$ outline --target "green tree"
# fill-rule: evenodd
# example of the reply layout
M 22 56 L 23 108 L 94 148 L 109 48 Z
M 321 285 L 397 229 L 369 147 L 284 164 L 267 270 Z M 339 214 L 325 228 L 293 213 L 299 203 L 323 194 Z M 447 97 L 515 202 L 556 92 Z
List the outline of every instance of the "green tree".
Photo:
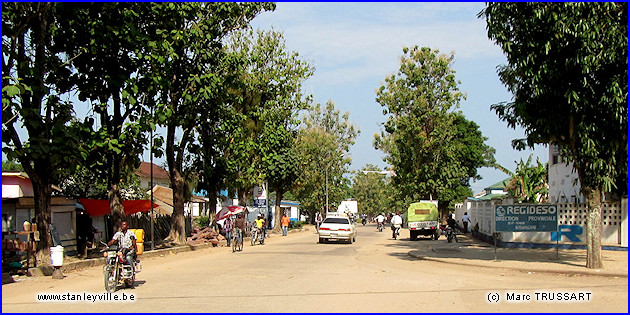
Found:
M 325 213 L 327 194 L 329 207 L 340 203 L 343 199 L 348 197 L 348 180 L 342 177 L 347 171 L 347 166 L 351 161 L 347 155 L 360 131 L 349 120 L 349 113 L 340 114 L 332 101 L 328 101 L 323 109 L 319 103 L 312 106 L 304 117 L 294 145 L 300 158 L 299 166 L 302 172 L 293 191 L 312 220 L 316 212 Z M 328 186 L 328 194 L 325 193 Z
M 391 178 L 387 178 L 387 172 L 374 165 L 368 164 L 360 170 L 354 175 L 352 188 L 354 196 L 358 203 L 359 209 L 359 213 L 366 214 L 370 216 L 375 216 L 381 213 L 390 212 L 395 207 L 394 202 L 394 195 L 391 184 Z
M 52 45 L 64 35 L 59 33 L 59 3 L 3 3 L 3 79 L 2 99 L 3 109 L 3 151 L 9 160 L 18 160 L 33 183 L 35 217 L 40 235 L 36 256 L 38 260 L 44 263 L 49 262 L 49 248 L 51 244 L 49 225 L 51 221 L 51 198 L 53 181 L 59 170 L 75 166 L 81 155 L 79 135 L 84 125 L 75 120 L 71 102 L 63 101 L 74 84 L 70 77 L 71 72 L 69 61 L 75 56 L 63 54 Z M 27 138 L 23 140 L 17 130 L 22 127 L 27 132 Z
M 588 206 L 587 227 L 587 268 L 602 268 L 601 249 L 601 200 L 603 193 L 612 191 L 616 187 L 624 191 L 627 184 L 627 130 L 628 42 L 627 3 L 490 3 L 479 15 L 487 20 L 488 36 L 498 44 L 507 56 L 508 63 L 498 69 L 499 76 L 502 82 L 514 95 L 512 102 L 497 104 L 492 107 L 510 127 L 522 126 L 525 130 L 526 138 L 512 142 L 517 149 L 539 143 L 560 145 L 563 156 L 572 161 L 580 181 L 582 194 L 586 197 Z
M 21 164 L 15 161 L 9 160 L 7 160 L 2 162 L 2 171 L 5 172 L 24 172 L 24 169 Z
M 533 156 L 531 154 L 525 163 L 522 159 L 517 163 L 516 170 L 514 173 L 500 166 L 496 167 L 512 177 L 506 187 L 509 193 L 521 202 L 530 203 L 541 203 L 548 202 L 548 194 L 549 190 L 547 181 L 548 173 L 547 164 L 543 163 L 537 158 L 536 165 L 531 165 Z
M 306 108 L 307 104 L 301 92 L 301 83 L 312 74 L 312 67 L 300 59 L 297 53 L 287 51 L 282 33 L 273 30 L 265 31 L 249 29 L 233 33 L 227 43 L 226 48 L 231 56 L 240 63 L 233 75 L 234 81 L 230 88 L 230 96 L 225 105 L 228 112 L 223 122 L 222 130 L 226 130 L 228 143 L 222 151 L 223 156 L 229 156 L 226 163 L 229 186 L 238 192 L 240 204 L 245 205 L 251 194 L 253 187 L 268 181 L 271 189 L 276 190 L 278 199 L 291 187 L 297 176 L 294 155 L 290 149 L 297 130 L 297 111 Z M 279 221 L 280 209 L 278 205 L 276 217 Z M 280 226 L 278 221 L 276 227 Z
M 79 101 L 90 101 L 92 111 L 99 121 L 99 128 L 83 139 L 89 153 L 83 162 L 86 168 L 97 176 L 105 179 L 109 192 L 108 197 L 115 228 L 119 226 L 125 215 L 122 205 L 121 188 L 140 165 L 140 156 L 148 140 L 147 134 L 150 127 L 146 115 L 147 111 L 139 101 L 140 95 L 143 91 L 139 89 L 137 78 L 138 71 L 143 68 L 143 59 L 138 57 L 146 50 L 148 30 L 142 28 L 149 12 L 149 5 L 136 3 L 64 3 L 60 5 L 59 33 L 64 35 L 54 43 L 57 49 L 75 57 L 71 62 L 74 69 L 71 79 L 77 84 Z M 90 116 L 90 123 L 95 120 Z
M 234 33 L 228 46 L 231 52 L 238 55 L 245 62 L 238 76 L 242 79 L 237 91 L 236 99 L 243 100 L 238 106 L 244 115 L 245 120 L 242 125 L 248 127 L 250 137 L 242 141 L 252 143 L 253 152 L 247 152 L 235 156 L 247 158 L 243 160 L 238 159 L 241 168 L 254 168 L 254 174 L 261 175 L 239 178 L 247 190 L 257 184 L 256 180 L 265 180 L 276 193 L 275 226 L 279 230 L 281 214 L 280 202 L 284 195 L 293 185 L 299 175 L 297 156 L 292 144 L 297 134 L 297 112 L 308 107 L 308 99 L 302 93 L 302 83 L 313 74 L 313 67 L 301 59 L 298 53 L 287 51 L 283 34 L 276 31 L 247 30 Z
M 484 144 L 485 139 L 475 123 L 466 119 L 457 109 L 464 96 L 459 90 L 452 64 L 455 56 L 441 54 L 435 49 L 415 47 L 404 49 L 398 74 L 387 77 L 384 84 L 378 89 L 376 101 L 384 107 L 383 112 L 388 118 L 381 135 L 375 135 L 374 147 L 386 153 L 385 161 L 392 165 L 396 175 L 392 180 L 397 193 L 397 200 L 407 203 L 423 199 L 440 199 L 440 209 L 444 210 L 462 198 L 473 193 L 469 187 L 470 179 L 480 179 L 477 168 L 494 164 L 493 149 Z
M 157 97 L 156 115 L 158 122 L 166 126 L 166 159 L 171 177 L 171 184 L 173 191 L 173 211 L 170 234 L 166 239 L 176 243 L 185 243 L 184 218 L 184 189 L 185 178 L 193 172 L 189 147 L 196 139 L 197 128 L 201 122 L 213 120 L 207 116 L 216 113 L 215 107 L 225 100 L 223 69 L 225 54 L 222 43 L 230 32 L 244 27 L 261 11 L 275 8 L 275 4 L 265 3 L 154 3 L 153 7 L 154 17 L 151 21 L 155 26 L 149 45 L 152 53 L 142 56 L 150 60 L 151 68 L 141 75 L 154 83 L 153 95 Z

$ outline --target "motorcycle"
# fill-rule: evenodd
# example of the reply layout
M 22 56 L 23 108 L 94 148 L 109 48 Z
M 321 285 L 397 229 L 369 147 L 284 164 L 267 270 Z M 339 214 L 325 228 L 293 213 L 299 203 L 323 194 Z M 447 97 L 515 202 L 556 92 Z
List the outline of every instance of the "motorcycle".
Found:
M 261 229 L 257 228 L 253 228 L 252 231 L 251 240 L 251 244 L 253 247 L 258 240 L 259 244 L 264 245 L 264 235 Z
M 367 219 L 366 218 L 362 218 L 362 225 L 365 226 L 367 222 Z
M 384 224 L 380 222 L 378 224 L 378 231 L 381 232 L 383 231 L 383 228 Z
M 447 242 L 450 243 L 454 240 L 453 239 L 457 242 L 458 242 L 457 238 L 455 234 L 455 231 L 449 226 L 448 226 L 444 228 L 447 239 Z
M 102 242 L 106 247 L 101 251 L 106 259 L 106 263 L 104 266 L 104 282 L 106 291 L 110 293 L 116 291 L 118 285 L 123 285 L 128 288 L 132 287 L 135 281 L 135 275 L 141 271 L 142 267 L 139 260 L 136 258 L 134 262 L 135 271 L 132 269 L 122 252 L 118 251 L 118 246 L 114 245 L 107 247 L 106 243 Z
M 395 224 L 397 225 L 392 225 L 392 230 L 393 234 L 392 237 L 396 240 L 399 235 L 400 231 L 401 225 Z

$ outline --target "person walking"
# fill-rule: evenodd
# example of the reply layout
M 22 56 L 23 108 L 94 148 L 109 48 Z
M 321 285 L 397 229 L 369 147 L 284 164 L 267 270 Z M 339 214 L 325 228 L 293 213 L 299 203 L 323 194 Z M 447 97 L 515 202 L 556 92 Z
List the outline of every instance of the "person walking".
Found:
M 234 223 L 234 231 L 236 236 L 239 240 L 240 243 L 243 243 L 243 237 L 245 232 L 246 226 L 244 215 L 241 213 L 239 213 Z
M 315 216 L 316 227 L 316 231 L 318 231 L 321 224 L 323 220 L 320 212 L 317 212 Z
M 231 246 L 231 242 L 233 227 L 233 222 L 231 218 L 229 216 L 225 219 L 224 224 L 225 237 L 227 241 L 227 246 L 229 247 Z
M 288 216 L 284 213 L 282 218 L 281 219 L 281 224 L 282 228 L 283 236 L 287 236 L 288 234 L 288 229 L 290 222 L 290 220 Z
M 463 229 L 465 234 L 469 233 L 468 232 L 468 226 L 470 222 L 470 216 L 469 216 L 466 211 L 462 217 Z

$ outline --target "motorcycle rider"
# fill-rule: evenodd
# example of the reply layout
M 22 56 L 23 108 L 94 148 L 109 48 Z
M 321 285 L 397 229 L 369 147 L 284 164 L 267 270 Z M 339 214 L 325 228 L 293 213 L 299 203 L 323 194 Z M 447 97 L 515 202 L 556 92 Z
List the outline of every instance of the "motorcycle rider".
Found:
M 257 219 L 255 221 L 256 228 L 258 229 L 258 233 L 263 233 L 263 240 L 264 238 L 264 227 L 265 221 L 262 215 L 263 214 L 259 214 Z
M 393 233 L 392 236 L 394 239 L 396 236 L 396 234 L 398 234 L 403 222 L 402 218 L 400 215 L 400 211 L 399 211 L 394 215 L 393 215 L 390 222 L 391 222 L 392 230 Z
M 135 261 L 135 254 L 137 251 L 136 237 L 135 233 L 128 229 L 128 223 L 125 221 L 121 221 L 121 230 L 115 233 L 112 238 L 107 244 L 108 247 L 115 243 L 119 244 L 119 253 L 125 256 L 127 263 L 131 266 L 132 274 L 135 272 L 134 259 Z
M 447 226 L 451 228 L 451 233 L 453 233 L 453 236 L 456 242 L 458 242 L 457 237 L 455 231 L 456 225 L 457 227 L 456 221 L 453 217 L 453 216 L 454 215 L 450 214 L 448 219 L 446 220 L 447 224 Z
M 377 223 L 379 227 L 383 225 L 384 223 L 385 218 L 381 212 L 376 218 Z

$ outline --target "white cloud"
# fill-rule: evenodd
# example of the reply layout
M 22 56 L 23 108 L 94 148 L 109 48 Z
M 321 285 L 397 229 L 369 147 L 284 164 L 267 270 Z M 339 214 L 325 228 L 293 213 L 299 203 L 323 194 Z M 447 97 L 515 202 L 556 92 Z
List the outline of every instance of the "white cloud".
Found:
M 473 7 L 482 7 L 477 3 L 338 3 L 334 4 L 310 3 L 279 3 L 277 11 L 265 14 L 256 19 L 254 25 L 261 27 L 272 25 L 284 31 L 288 48 L 299 52 L 306 60 L 312 60 L 316 68 L 314 80 L 321 84 L 339 84 L 343 82 L 355 82 L 378 77 L 382 80 L 388 75 L 396 71 L 403 46 L 428 46 L 446 53 L 454 52 L 458 62 L 475 61 L 500 57 L 501 51 L 488 40 L 483 21 L 470 12 Z

